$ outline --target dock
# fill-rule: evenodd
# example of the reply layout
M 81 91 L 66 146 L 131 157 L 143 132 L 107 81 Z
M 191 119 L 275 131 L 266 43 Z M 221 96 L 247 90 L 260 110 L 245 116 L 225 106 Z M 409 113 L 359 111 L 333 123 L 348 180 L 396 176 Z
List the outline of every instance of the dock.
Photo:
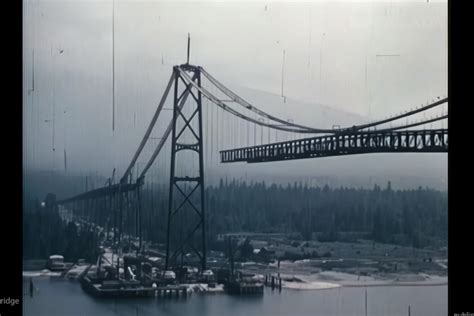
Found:
M 259 283 L 250 283 L 242 281 L 231 281 L 226 283 L 224 289 L 230 294 L 244 295 L 249 294 L 263 294 L 264 292 L 264 288 L 263 284 Z
M 129 282 L 121 280 L 103 281 L 91 279 L 90 277 L 85 276 L 79 280 L 84 291 L 94 297 L 107 298 L 149 298 L 153 297 L 162 298 L 178 298 L 180 297 L 187 298 L 187 287 L 179 285 L 155 286 L 145 286 L 138 282 Z

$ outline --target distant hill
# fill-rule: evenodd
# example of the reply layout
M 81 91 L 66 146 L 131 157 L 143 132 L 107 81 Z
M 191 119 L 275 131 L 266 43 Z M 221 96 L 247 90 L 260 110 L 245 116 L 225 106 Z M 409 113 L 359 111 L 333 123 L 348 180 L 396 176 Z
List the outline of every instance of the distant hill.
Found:
M 292 119 L 294 122 L 313 127 L 326 128 L 333 128 L 333 124 L 343 127 L 367 122 L 369 118 L 356 114 L 341 110 L 334 106 L 303 102 L 287 97 L 285 102 L 284 98 L 277 94 L 245 87 L 236 87 L 234 92 L 245 99 L 248 102 L 273 115 L 281 118 Z
M 317 186 L 323 186 L 327 184 L 332 187 L 362 187 L 371 188 L 375 184 L 384 185 L 390 180 L 395 188 L 406 188 L 429 187 L 441 190 L 447 190 L 447 154 L 369 154 L 253 164 L 241 163 L 220 164 L 218 155 L 219 150 L 231 148 L 236 144 L 228 143 L 224 137 L 231 129 L 220 116 L 219 121 L 219 141 L 217 134 L 217 120 L 213 120 L 212 160 L 210 155 L 211 151 L 211 141 L 209 136 L 205 141 L 205 159 L 206 185 L 218 185 L 220 178 L 237 179 L 248 181 L 283 184 L 301 182 Z M 275 94 L 243 87 L 231 87 L 235 92 L 252 104 L 267 112 L 284 119 L 291 119 L 295 122 L 313 127 L 332 128 L 334 124 L 343 127 L 368 122 L 367 118 L 356 114 L 343 111 L 326 105 L 305 103 L 289 98 L 285 102 L 281 96 Z M 24 187 L 26 198 L 36 196 L 43 199 L 47 192 L 55 192 L 60 199 L 81 192 L 85 187 L 85 175 L 94 173 L 98 170 L 77 170 L 67 172 L 58 170 L 54 173 L 47 171 L 26 172 Z M 161 183 L 167 183 L 169 179 L 170 146 L 169 141 L 148 174 L 148 180 L 152 179 Z M 123 143 L 122 153 L 130 152 L 122 157 L 122 166 L 118 168 L 117 175 L 121 175 L 136 146 L 132 141 L 141 139 L 144 128 L 128 129 L 129 136 L 135 135 Z M 106 179 L 111 176 L 113 165 L 108 165 L 109 170 L 98 171 L 97 176 L 89 177 L 88 188 L 102 186 Z M 251 134 L 249 145 L 253 145 L 253 124 L 247 125 L 241 124 L 240 135 L 240 147 L 246 146 L 246 135 L 248 127 Z M 271 141 L 275 141 L 275 136 L 280 141 L 287 140 L 289 136 L 279 131 L 277 135 L 272 130 Z M 82 156 L 69 157 L 85 168 Z M 104 150 L 96 141 L 98 156 L 105 155 Z M 188 172 L 195 169 L 192 162 L 183 167 Z M 291 136 L 295 138 L 311 137 L 316 135 L 299 134 Z M 211 131 L 210 120 L 204 122 L 206 130 Z M 257 127 L 258 144 L 260 142 L 261 128 Z M 264 143 L 268 141 L 266 128 L 264 134 Z M 95 156 L 85 161 L 94 162 Z M 152 147 L 146 149 L 146 153 L 151 153 Z M 178 170 L 182 172 L 183 168 L 177 165 Z M 144 160 L 140 160 L 142 168 Z

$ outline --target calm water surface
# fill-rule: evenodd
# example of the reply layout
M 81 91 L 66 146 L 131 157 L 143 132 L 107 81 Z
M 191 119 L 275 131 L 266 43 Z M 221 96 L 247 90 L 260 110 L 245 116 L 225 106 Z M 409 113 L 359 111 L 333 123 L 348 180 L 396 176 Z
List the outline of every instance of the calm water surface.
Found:
M 76 315 L 107 316 L 128 315 L 132 316 L 141 315 L 162 315 L 191 316 L 196 315 L 223 316 L 239 316 L 262 315 L 266 316 L 289 315 L 322 315 L 326 316 L 333 315 L 343 316 L 356 315 L 365 315 L 365 290 L 367 290 L 368 303 L 368 315 L 408 315 L 408 305 L 411 305 L 411 316 L 428 315 L 447 315 L 447 286 L 427 286 L 373 287 L 361 288 L 351 287 L 322 290 L 291 290 L 285 289 L 280 293 L 267 288 L 264 295 L 259 297 L 239 297 L 222 294 L 202 294 L 194 293 L 186 299 L 155 299 L 97 300 L 85 294 L 77 282 L 46 277 L 35 277 L 34 281 L 35 287 L 39 288 L 34 297 L 24 296 L 23 305 L 24 315 Z M 29 288 L 25 285 L 25 294 Z

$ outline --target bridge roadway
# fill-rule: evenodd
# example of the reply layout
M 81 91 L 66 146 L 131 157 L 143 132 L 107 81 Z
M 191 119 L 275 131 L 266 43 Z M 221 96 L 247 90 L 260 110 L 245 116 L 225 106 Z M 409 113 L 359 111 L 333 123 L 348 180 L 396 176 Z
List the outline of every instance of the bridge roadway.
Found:
M 61 205 L 78 201 L 90 199 L 95 199 L 107 196 L 111 196 L 115 194 L 118 195 L 121 193 L 124 193 L 135 190 L 144 183 L 140 181 L 136 183 L 117 184 L 106 186 L 88 191 L 70 198 L 65 199 L 56 201 L 56 204 Z
M 448 151 L 448 129 L 431 129 L 429 130 L 389 131 L 374 131 L 347 133 L 338 133 L 331 135 L 321 136 L 267 144 L 250 147 L 239 148 L 220 151 L 221 163 L 240 162 L 244 161 L 250 163 L 289 160 L 359 154 L 370 153 L 436 153 Z

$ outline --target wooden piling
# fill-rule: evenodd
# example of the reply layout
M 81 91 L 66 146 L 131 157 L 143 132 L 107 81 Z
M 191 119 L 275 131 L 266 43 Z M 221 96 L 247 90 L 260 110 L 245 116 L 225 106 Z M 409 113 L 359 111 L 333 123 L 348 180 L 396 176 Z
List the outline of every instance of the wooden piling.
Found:
M 365 316 L 367 316 L 367 290 L 365 290 Z

